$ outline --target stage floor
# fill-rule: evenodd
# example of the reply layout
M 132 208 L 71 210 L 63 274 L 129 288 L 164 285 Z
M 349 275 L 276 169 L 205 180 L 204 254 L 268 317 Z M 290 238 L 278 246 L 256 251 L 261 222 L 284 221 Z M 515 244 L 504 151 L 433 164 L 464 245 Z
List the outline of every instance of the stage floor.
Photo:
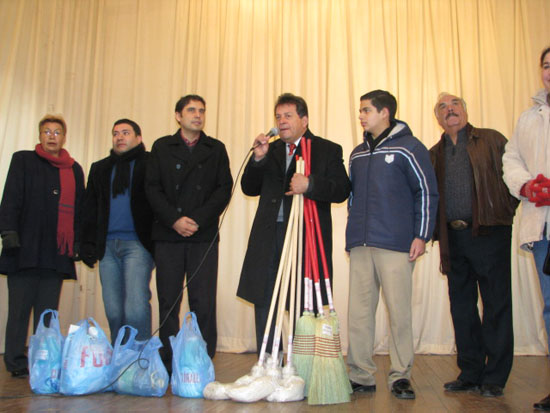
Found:
M 40 396 L 32 393 L 27 380 L 11 378 L 2 361 L 0 369 L 0 411 L 4 412 L 119 412 L 224 412 L 263 412 L 360 412 L 477 412 L 533 412 L 532 404 L 550 393 L 550 363 L 547 357 L 523 356 L 514 358 L 514 365 L 503 396 L 498 398 L 486 398 L 474 393 L 448 393 L 443 391 L 443 384 L 455 378 L 458 372 L 455 356 L 416 355 L 413 368 L 412 383 L 418 397 L 414 401 L 399 400 L 392 396 L 385 383 L 389 367 L 389 356 L 376 356 L 376 362 L 379 369 L 377 373 L 377 391 L 373 394 L 354 394 L 350 403 L 326 406 L 308 406 L 307 401 L 288 403 L 277 403 L 261 402 L 245 404 L 228 401 L 209 401 L 201 399 L 186 399 L 171 395 L 170 387 L 163 398 L 149 398 L 126 396 L 110 393 L 76 397 L 58 396 Z M 253 354 L 240 354 L 218 353 L 214 359 L 217 381 L 230 382 L 247 373 L 258 358 Z

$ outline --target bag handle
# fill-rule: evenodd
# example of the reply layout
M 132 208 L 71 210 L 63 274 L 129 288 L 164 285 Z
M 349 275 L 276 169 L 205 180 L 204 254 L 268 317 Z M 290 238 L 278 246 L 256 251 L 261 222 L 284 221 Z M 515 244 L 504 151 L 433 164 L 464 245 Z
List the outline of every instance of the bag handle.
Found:
M 127 346 L 132 342 L 133 342 L 138 332 L 137 329 L 134 328 L 129 325 L 125 325 L 121 327 L 120 328 L 117 335 L 117 336 L 114 347 L 114 351 L 118 351 L 116 350 L 120 348 L 124 348 Z M 130 330 L 129 331 L 129 335 L 128 339 L 124 345 L 121 344 L 125 334 L 126 329 Z
M 84 319 L 85 324 L 87 325 L 86 332 L 88 332 L 89 327 L 92 326 L 96 328 L 98 336 L 99 337 L 107 339 L 107 338 L 103 330 L 99 325 L 94 318 L 90 316 L 89 318 Z
M 46 328 L 45 324 L 44 323 L 44 318 L 47 314 L 51 314 L 50 320 L 48 328 L 53 328 L 57 330 L 58 331 L 60 331 L 60 327 L 58 315 L 58 311 L 51 309 L 48 309 L 44 310 L 40 317 L 39 324 Z
M 183 327 L 184 325 L 187 329 L 191 328 L 202 340 L 202 334 L 201 334 L 196 315 L 193 311 L 188 311 L 185 315 L 183 319 Z M 188 320 L 190 316 L 191 320 Z

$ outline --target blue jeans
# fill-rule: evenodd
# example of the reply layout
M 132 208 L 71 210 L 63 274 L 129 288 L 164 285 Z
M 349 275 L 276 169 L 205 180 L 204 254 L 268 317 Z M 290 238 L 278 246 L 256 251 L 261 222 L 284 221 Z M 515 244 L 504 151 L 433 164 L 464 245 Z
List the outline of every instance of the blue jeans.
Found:
M 550 350 L 550 276 L 543 273 L 542 269 L 548 249 L 549 240 L 544 239 L 543 240 L 535 242 L 532 250 L 539 279 L 544 304 L 543 311 L 543 317 L 548 338 L 548 347 Z
M 150 303 L 151 295 L 149 286 L 154 263 L 152 256 L 142 245 L 139 241 L 107 240 L 104 258 L 100 260 L 99 269 L 102 288 L 103 300 L 111 334 L 111 342 L 115 341 L 119 329 L 124 325 L 130 325 L 138 330 L 137 340 L 147 340 L 151 335 L 151 307 Z

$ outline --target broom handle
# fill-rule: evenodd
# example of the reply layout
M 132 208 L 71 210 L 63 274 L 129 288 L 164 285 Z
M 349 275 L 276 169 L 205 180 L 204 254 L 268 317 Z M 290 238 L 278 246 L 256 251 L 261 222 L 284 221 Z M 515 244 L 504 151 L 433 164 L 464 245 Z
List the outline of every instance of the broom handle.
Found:
M 277 314 L 275 326 L 275 330 L 271 355 L 275 362 L 275 366 L 277 363 L 280 344 L 281 333 L 285 310 L 291 272 L 292 261 L 291 256 L 296 254 L 292 254 L 295 249 L 295 226 L 294 217 L 296 208 L 291 210 L 287 227 L 287 235 L 289 232 L 291 237 L 290 248 L 286 254 L 284 262 L 283 277 L 279 295 Z M 293 197 L 293 204 L 297 203 L 295 197 Z
M 304 275 L 304 310 L 311 311 L 312 309 L 312 303 L 313 301 L 311 293 L 311 286 L 310 282 L 312 278 L 311 271 L 311 258 L 309 252 L 309 237 L 306 227 L 301 230 L 305 232 L 305 241 L 304 239 L 305 247 L 305 256 L 304 260 L 305 264 Z M 303 227 L 307 226 L 306 225 L 305 220 L 306 220 L 305 213 L 305 205 L 306 199 L 304 198 L 302 202 L 303 223 Z
M 308 205 L 309 199 L 304 197 L 304 212 L 306 248 L 305 261 L 306 267 L 304 276 L 305 276 L 304 282 L 305 286 L 305 296 L 308 304 L 303 306 L 312 312 L 314 311 L 313 302 L 313 279 L 312 272 L 313 268 L 312 249 L 312 244 L 311 234 L 309 230 L 309 222 Z M 302 155 L 304 159 L 304 173 L 306 177 L 309 177 L 311 170 L 310 154 L 311 146 L 311 142 L 305 138 L 301 139 Z
M 308 199 L 310 219 L 314 221 L 315 232 L 318 240 L 325 281 L 325 285 L 327 293 L 327 297 L 330 311 L 334 311 L 332 292 L 330 282 L 329 273 L 321 230 L 316 202 L 314 200 Z M 309 177 L 311 166 L 311 140 L 308 140 L 305 144 L 306 153 L 307 171 Z M 316 295 L 318 299 L 320 295 L 320 282 L 318 274 L 318 261 L 315 259 L 314 270 L 314 275 L 317 275 L 315 282 Z M 319 312 L 322 316 L 323 313 L 321 301 L 319 306 L 318 304 Z M 316 254 L 316 246 L 314 241 L 313 247 Z M 315 273 L 315 269 L 317 269 L 317 273 Z
M 318 263 L 317 248 L 314 232 L 312 214 L 312 209 L 311 205 L 313 201 L 307 198 L 306 203 L 306 212 L 307 216 L 306 225 L 307 230 L 310 236 L 310 241 L 309 246 L 313 271 L 315 292 L 317 300 L 317 307 L 319 315 L 323 317 L 324 313 L 321 293 L 320 286 L 320 280 Z
M 259 366 L 263 365 L 269 334 L 271 328 L 271 324 L 276 301 L 281 281 L 285 258 L 289 247 L 290 239 L 290 234 L 287 227 L 287 233 L 286 231 L 278 269 L 274 288 L 266 325 L 259 358 L 258 364 Z M 296 207 L 296 203 L 292 202 L 290 214 L 292 216 Z M 288 225 L 291 225 L 290 220 Z
M 319 244 L 321 259 L 323 267 L 325 282 L 327 293 L 327 297 L 329 304 L 329 310 L 334 311 L 332 292 L 330 283 L 329 272 L 324 246 L 318 213 L 317 205 L 316 205 L 315 201 L 311 201 L 313 214 L 313 221 L 314 219 L 316 233 Z
M 299 207 L 293 217 L 294 222 L 292 243 L 291 268 L 291 281 L 289 317 L 289 333 L 288 338 L 287 361 L 288 367 L 292 366 L 292 347 L 294 327 L 294 316 L 296 296 L 297 260 L 297 250 L 299 242 Z M 301 194 L 294 195 L 297 200 L 299 206 Z M 298 163 L 296 168 L 299 168 Z
M 302 279 L 302 270 L 303 248 L 303 194 L 299 194 L 299 210 L 297 220 L 298 218 L 298 258 L 297 277 L 299 277 L 299 281 L 297 278 L 297 290 L 296 294 L 297 298 L 296 313 L 296 321 L 300 316 L 301 307 Z M 297 168 L 299 172 L 303 174 L 304 170 L 304 162 L 302 157 L 297 162 Z M 305 295 L 304 293 L 304 308 L 306 308 L 305 301 L 306 303 Z M 306 291 L 304 285 L 304 292 Z

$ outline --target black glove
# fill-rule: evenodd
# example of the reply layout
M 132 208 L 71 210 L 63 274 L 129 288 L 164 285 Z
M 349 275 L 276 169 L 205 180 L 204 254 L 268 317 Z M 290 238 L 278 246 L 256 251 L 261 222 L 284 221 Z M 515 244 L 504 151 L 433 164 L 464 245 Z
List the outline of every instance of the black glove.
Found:
M 1 236 L 2 240 L 2 246 L 4 249 L 8 249 L 19 248 L 20 246 L 18 233 L 15 231 L 3 231 L 0 236 Z
M 88 242 L 84 242 L 86 243 L 83 243 L 80 249 L 80 258 L 84 264 L 93 269 L 94 265 L 97 260 L 95 244 Z

